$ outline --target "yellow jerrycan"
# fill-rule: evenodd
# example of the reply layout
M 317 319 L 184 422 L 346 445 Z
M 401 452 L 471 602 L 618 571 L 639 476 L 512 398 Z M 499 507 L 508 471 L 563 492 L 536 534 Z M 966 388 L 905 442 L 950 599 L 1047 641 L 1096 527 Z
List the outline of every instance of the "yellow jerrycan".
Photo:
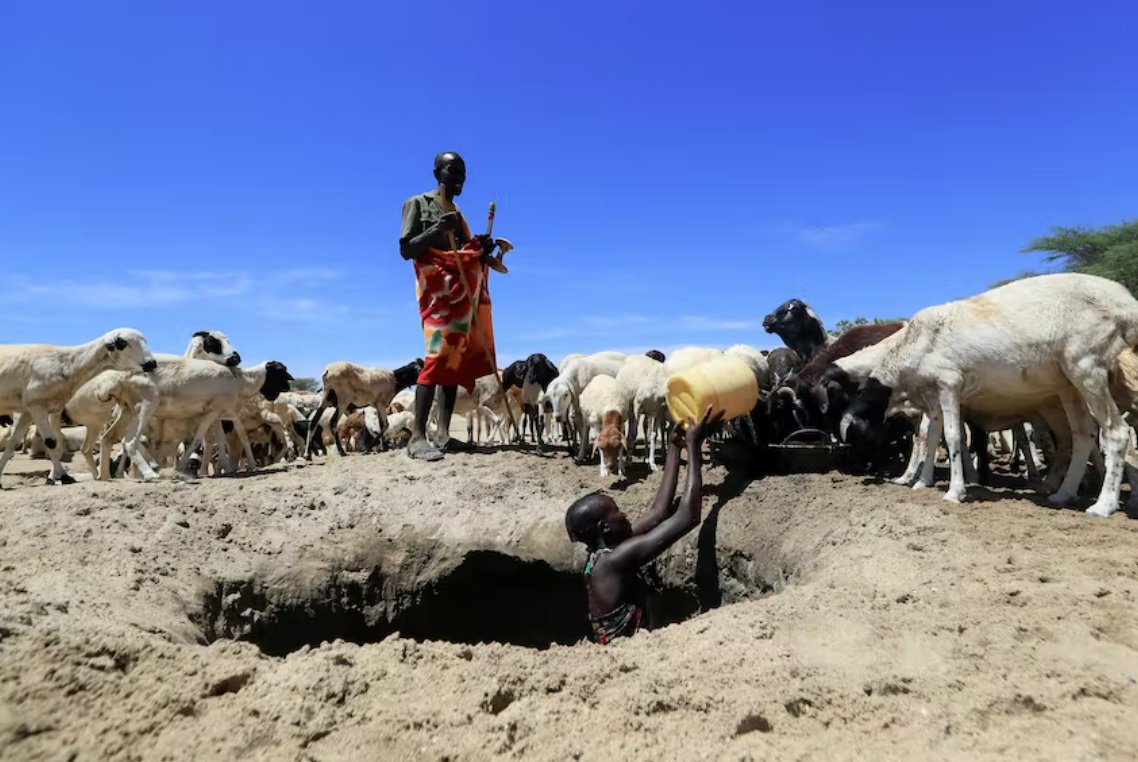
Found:
M 667 381 L 667 404 L 670 415 L 677 422 L 686 422 L 689 418 L 700 419 L 705 409 L 710 405 L 714 416 L 719 410 L 724 412 L 724 420 L 729 420 L 750 413 L 759 399 L 759 387 L 753 371 L 746 363 L 735 357 L 726 355 L 672 374 Z

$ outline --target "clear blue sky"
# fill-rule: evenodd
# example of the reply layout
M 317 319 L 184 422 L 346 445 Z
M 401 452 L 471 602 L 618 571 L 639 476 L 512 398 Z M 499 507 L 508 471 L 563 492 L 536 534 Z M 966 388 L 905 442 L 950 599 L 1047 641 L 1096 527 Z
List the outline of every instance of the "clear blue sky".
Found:
M 758 325 L 763 315 L 788 297 L 804 298 L 830 323 L 857 315 L 906 316 L 924 306 L 981 291 L 994 280 L 1037 265 L 1020 247 L 1052 225 L 1100 225 L 1138 216 L 1138 5 L 1122 2 L 874 2 L 574 3 L 210 2 L 26 2 L 6 7 L 0 33 L 0 253 L 5 263 L 0 342 L 78 343 L 120 324 L 143 329 L 156 350 L 181 351 L 194 329 L 224 329 L 249 362 L 278 358 L 299 374 L 317 375 L 327 362 L 342 359 L 391 366 L 422 354 L 411 267 L 396 252 L 402 200 L 432 187 L 431 159 L 438 150 L 459 150 L 468 161 L 469 179 L 460 202 L 475 229 L 482 229 L 487 201 L 498 201 L 496 232 L 515 241 L 510 275 L 492 281 L 500 360 L 542 350 L 554 358 L 570 351 L 772 342 Z

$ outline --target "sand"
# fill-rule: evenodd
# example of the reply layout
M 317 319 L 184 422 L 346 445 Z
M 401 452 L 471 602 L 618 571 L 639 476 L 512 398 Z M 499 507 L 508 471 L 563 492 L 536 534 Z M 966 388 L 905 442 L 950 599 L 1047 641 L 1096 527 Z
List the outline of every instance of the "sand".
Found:
M 1138 523 L 1123 510 L 1105 521 L 1046 506 L 1027 490 L 976 490 L 963 506 L 944 503 L 939 489 L 918 491 L 838 474 L 774 477 L 746 483 L 707 469 L 709 519 L 658 563 L 674 618 L 701 609 L 694 617 L 604 648 L 585 643 L 539 649 L 505 643 L 469 644 L 441 641 L 489 631 L 515 643 L 571 639 L 585 618 L 579 576 L 583 555 L 563 535 L 564 508 L 581 493 L 605 485 L 630 514 L 644 509 L 660 478 L 637 467 L 630 482 L 601 481 L 594 467 L 576 467 L 565 456 L 498 451 L 450 457 L 441 464 L 412 463 L 400 452 L 277 466 L 255 475 L 191 483 L 82 483 L 66 487 L 38 487 L 39 477 L 6 477 L 0 500 L 0 758 L 17 760 L 686 759 L 1134 759 L 1138 754 Z

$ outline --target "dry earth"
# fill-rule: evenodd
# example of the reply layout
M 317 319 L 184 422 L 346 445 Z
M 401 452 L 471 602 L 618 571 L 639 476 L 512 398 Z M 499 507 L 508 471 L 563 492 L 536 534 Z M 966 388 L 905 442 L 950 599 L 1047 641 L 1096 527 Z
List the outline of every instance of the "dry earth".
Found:
M 415 464 L 398 452 L 276 468 L 253 476 L 188 483 L 87 483 L 49 489 L 31 477 L 7 477 L 0 498 L 0 758 L 20 760 L 642 759 L 1134 759 L 1138 754 L 1138 521 L 1121 511 L 1109 520 L 1090 520 L 1079 511 L 1048 509 L 1027 492 L 986 491 L 961 507 L 945 504 L 938 490 L 918 492 L 839 475 L 802 475 L 742 483 L 709 468 L 708 520 L 659 564 L 671 618 L 703 614 L 604 648 L 573 641 L 583 632 L 582 553 L 567 542 L 561 521 L 569 500 L 600 485 L 594 468 L 575 468 L 567 458 L 506 451 L 449 457 L 443 464 Z M 659 478 L 641 472 L 612 491 L 629 512 L 643 510 Z M 463 644 L 484 636 L 510 643 Z

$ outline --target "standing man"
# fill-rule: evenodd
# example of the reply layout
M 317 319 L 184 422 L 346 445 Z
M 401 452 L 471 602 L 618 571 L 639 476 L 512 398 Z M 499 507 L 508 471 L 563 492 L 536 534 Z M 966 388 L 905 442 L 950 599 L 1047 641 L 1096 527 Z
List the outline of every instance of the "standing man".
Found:
M 449 438 L 449 427 L 459 384 L 472 391 L 476 378 L 495 372 L 490 299 L 487 288 L 487 261 L 496 244 L 488 235 L 474 236 L 453 200 L 461 194 L 466 177 L 465 161 L 455 152 L 438 153 L 433 163 L 437 189 L 410 197 L 404 202 L 400 247 L 401 257 L 414 261 L 419 309 L 426 342 L 426 362 L 417 382 L 412 435 L 406 451 L 411 458 L 433 461 L 443 458 L 443 451 L 465 449 L 470 446 Z M 426 425 L 437 386 L 443 387 L 438 443 L 431 443 L 426 437 Z

